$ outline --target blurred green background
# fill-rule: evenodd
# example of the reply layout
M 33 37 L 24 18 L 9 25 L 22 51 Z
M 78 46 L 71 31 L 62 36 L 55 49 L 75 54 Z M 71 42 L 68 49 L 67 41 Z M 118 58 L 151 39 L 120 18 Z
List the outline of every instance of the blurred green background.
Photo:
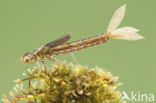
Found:
M 46 43 L 54 40 L 68 32 L 72 32 L 72 37 L 70 41 L 78 40 L 83 38 L 87 38 L 94 35 L 105 32 L 108 24 L 113 14 L 118 8 L 124 4 L 127 4 L 126 13 L 125 17 L 123 21 L 120 26 L 132 26 L 137 28 L 141 31 L 138 33 L 147 38 L 143 40 L 134 41 L 114 40 L 110 40 L 109 42 L 84 50 L 74 53 L 80 65 L 86 65 L 90 68 L 97 66 L 104 68 L 108 71 L 112 72 L 114 76 L 119 76 L 119 81 L 123 83 L 123 85 L 117 89 L 123 92 L 123 90 L 130 94 L 131 91 L 150 94 L 154 94 L 156 97 L 156 83 L 154 78 L 156 78 L 156 32 L 155 28 L 156 22 L 155 23 L 156 14 L 155 12 L 156 8 L 155 3 L 156 5 L 156 0 L 1 0 L 0 3 L 0 99 L 4 93 L 8 96 L 10 91 L 14 85 L 13 80 L 18 78 L 22 78 L 22 73 L 28 68 L 32 67 L 32 64 L 25 65 L 20 62 L 20 58 L 22 57 L 25 52 L 30 51 L 41 46 Z M 73 62 L 71 55 L 68 54 L 57 57 L 57 59 L 62 60 L 66 60 L 67 63 Z

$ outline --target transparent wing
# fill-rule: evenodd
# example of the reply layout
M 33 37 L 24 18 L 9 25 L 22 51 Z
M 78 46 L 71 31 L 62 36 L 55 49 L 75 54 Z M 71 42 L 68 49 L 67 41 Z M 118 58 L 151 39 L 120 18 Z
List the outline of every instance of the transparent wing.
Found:
M 69 40 L 71 36 L 69 35 L 71 34 L 68 34 L 64 35 L 64 36 L 59 38 L 56 40 L 49 43 L 48 43 L 42 47 L 40 48 L 43 48 L 39 51 L 43 54 L 49 52 L 50 49 L 62 44 L 63 44 Z
M 68 34 L 64 35 L 64 36 L 59 38 L 56 40 L 46 44 L 44 47 L 52 48 L 57 46 L 63 44 L 69 40 L 71 36 L 69 35 L 71 34 Z
M 118 27 L 122 20 L 124 18 L 126 5 L 121 6 L 119 9 L 116 10 L 116 11 L 113 15 L 110 22 L 108 27 L 107 32 L 111 32 L 110 33 L 116 29 Z

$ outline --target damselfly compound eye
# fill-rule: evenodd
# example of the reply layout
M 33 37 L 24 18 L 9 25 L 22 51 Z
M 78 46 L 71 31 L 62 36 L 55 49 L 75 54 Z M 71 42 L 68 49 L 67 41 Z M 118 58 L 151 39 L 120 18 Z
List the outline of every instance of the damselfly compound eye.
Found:
M 29 58 L 25 56 L 22 58 L 21 57 L 21 61 L 24 63 L 29 63 Z
M 33 59 L 32 53 L 30 52 L 29 52 L 25 53 L 25 54 L 21 59 L 23 63 L 30 63 L 34 62 Z
M 25 59 L 25 62 L 29 62 L 29 59 Z

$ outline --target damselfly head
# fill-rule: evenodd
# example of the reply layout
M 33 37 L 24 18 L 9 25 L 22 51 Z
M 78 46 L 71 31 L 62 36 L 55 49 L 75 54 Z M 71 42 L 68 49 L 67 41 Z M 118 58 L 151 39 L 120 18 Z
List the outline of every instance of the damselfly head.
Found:
M 25 53 L 23 57 L 22 56 L 21 60 L 24 64 L 33 63 L 36 61 L 35 57 L 33 56 L 31 52 L 26 52 L 28 53 Z

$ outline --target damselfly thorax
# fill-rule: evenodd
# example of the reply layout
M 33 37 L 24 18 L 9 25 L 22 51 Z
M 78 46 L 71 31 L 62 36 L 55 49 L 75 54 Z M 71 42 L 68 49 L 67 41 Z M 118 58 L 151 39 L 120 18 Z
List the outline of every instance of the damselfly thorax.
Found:
M 117 9 L 112 18 L 107 29 L 106 33 L 105 33 L 88 38 L 76 41 L 68 43 L 65 43 L 70 39 L 70 35 L 68 34 L 60 38 L 45 45 L 40 47 L 41 48 L 36 49 L 32 52 L 27 53 L 23 56 L 22 61 L 24 63 L 33 63 L 37 61 L 39 59 L 43 60 L 46 59 L 52 59 L 52 57 L 59 55 L 73 52 L 77 51 L 94 46 L 105 42 L 112 38 L 115 39 L 132 40 L 134 40 L 143 39 L 144 37 L 136 33 L 139 31 L 139 30 L 133 27 L 122 27 L 117 29 L 117 28 L 121 22 L 125 14 L 125 11 L 126 5 L 123 5 L 123 6 L 118 9 Z

